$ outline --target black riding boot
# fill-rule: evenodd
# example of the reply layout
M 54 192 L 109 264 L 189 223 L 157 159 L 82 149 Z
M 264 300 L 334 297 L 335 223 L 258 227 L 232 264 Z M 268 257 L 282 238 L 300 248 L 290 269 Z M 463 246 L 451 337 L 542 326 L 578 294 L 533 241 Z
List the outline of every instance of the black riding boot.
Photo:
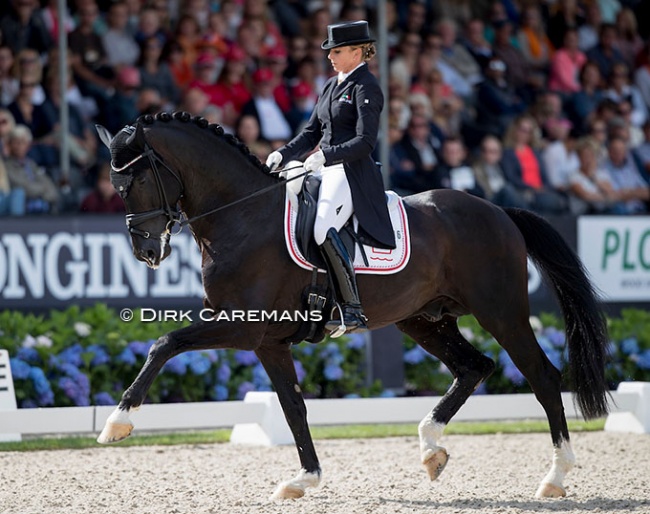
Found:
M 332 227 L 328 232 L 325 240 L 320 249 L 327 266 L 335 291 L 336 298 L 342 308 L 342 320 L 347 332 L 359 332 L 367 330 L 366 319 L 360 303 L 353 264 L 347 251 L 336 230 Z M 332 333 L 341 327 L 341 320 L 337 319 L 328 322 L 324 327 Z

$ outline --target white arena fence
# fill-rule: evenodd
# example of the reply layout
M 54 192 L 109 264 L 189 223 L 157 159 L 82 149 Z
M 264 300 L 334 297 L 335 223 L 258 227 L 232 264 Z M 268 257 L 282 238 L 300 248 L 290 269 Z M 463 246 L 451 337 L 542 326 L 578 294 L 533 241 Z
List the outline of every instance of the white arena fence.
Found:
M 130 415 L 137 431 L 179 431 L 233 427 L 231 443 L 269 446 L 294 443 L 275 393 L 267 392 L 249 392 L 243 401 L 209 402 L 164 404 L 146 404 Z M 100 406 L 27 409 L 17 409 L 7 352 L 0 350 L 0 440 L 20 440 L 20 435 L 99 433 L 114 407 Z M 309 424 L 314 425 L 417 423 L 439 403 L 440 396 L 397 398 L 321 399 L 306 400 Z M 471 421 L 545 419 L 544 411 L 532 394 L 472 395 L 455 417 L 453 421 Z M 607 419 L 605 430 L 638 433 L 650 433 L 650 382 L 624 382 L 612 395 L 611 403 L 612 413 Z M 567 418 L 580 418 L 575 407 L 572 394 L 564 392 L 562 397 Z

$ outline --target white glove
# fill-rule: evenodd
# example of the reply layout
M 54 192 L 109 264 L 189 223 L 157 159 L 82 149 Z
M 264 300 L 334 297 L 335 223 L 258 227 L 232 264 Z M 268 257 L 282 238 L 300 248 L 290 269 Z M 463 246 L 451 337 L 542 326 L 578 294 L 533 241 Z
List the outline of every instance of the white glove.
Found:
M 304 167 L 305 171 L 310 172 L 316 171 L 320 169 L 324 165 L 326 160 L 322 150 L 319 150 L 311 155 L 306 159 L 304 163 Z
M 281 153 L 277 151 L 274 151 L 267 156 L 266 165 L 272 173 L 279 167 L 279 165 L 282 163 L 283 157 Z

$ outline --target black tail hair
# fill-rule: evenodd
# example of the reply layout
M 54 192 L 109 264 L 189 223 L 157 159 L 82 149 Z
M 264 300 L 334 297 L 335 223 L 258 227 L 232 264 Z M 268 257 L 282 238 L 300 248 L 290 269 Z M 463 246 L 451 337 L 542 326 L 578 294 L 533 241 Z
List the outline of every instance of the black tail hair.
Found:
M 600 306 L 596 292 L 581 261 L 557 231 L 543 218 L 529 211 L 511 208 L 505 208 L 506 212 L 519 229 L 524 238 L 529 256 L 546 276 L 552 285 L 563 314 L 569 351 L 569 366 L 578 405 L 585 419 L 601 417 L 608 413 L 608 391 L 604 370 L 608 339 L 605 316 Z

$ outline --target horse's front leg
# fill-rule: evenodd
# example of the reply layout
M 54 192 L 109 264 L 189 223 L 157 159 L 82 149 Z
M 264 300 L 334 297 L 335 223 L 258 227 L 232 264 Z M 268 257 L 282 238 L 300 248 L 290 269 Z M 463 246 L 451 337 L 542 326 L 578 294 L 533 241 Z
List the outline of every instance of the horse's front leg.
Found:
M 137 410 L 142 404 L 154 380 L 166 362 L 178 354 L 189 351 L 230 347 L 234 345 L 239 349 L 246 350 L 254 350 L 259 344 L 265 329 L 263 323 L 242 323 L 211 321 L 203 321 L 169 333 L 159 338 L 150 350 L 146 361 L 132 385 L 125 391 L 120 402 L 108 419 L 103 430 L 97 440 L 100 443 L 110 443 L 122 440 L 129 436 L 134 426 L 128 417 L 131 410 Z
M 272 497 L 274 499 L 291 499 L 303 497 L 307 487 L 317 487 L 321 479 L 321 471 L 307 422 L 307 411 L 297 377 L 289 344 L 276 341 L 267 340 L 255 351 L 259 358 L 274 386 L 284 413 L 295 440 L 301 464 L 301 470 L 294 478 L 278 485 Z

